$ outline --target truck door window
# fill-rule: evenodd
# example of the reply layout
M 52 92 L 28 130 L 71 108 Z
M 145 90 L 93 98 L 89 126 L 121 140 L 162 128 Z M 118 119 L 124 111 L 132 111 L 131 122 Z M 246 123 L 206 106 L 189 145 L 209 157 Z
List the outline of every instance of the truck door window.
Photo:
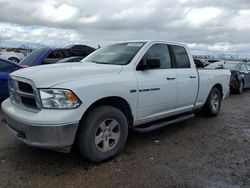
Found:
M 176 64 L 176 68 L 190 68 L 190 63 L 188 55 L 185 48 L 181 46 L 171 45 L 171 47 L 173 50 L 173 52 L 175 56 Z
M 171 67 L 171 61 L 170 54 L 169 50 L 168 45 L 164 44 L 153 44 L 144 55 L 143 58 L 144 60 L 149 59 L 160 59 L 161 65 L 162 66 L 158 69 L 170 69 Z M 143 61 L 139 62 L 142 63 L 142 62 Z

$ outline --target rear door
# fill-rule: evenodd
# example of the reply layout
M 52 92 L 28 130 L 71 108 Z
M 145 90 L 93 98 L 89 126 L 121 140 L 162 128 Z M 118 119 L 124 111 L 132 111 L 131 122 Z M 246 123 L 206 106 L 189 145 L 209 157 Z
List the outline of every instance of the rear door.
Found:
M 172 67 L 171 58 L 168 45 L 163 43 L 156 43 L 151 45 L 144 55 L 138 66 L 140 66 L 140 63 L 143 63 L 143 60 L 150 59 L 160 59 L 161 67 L 157 69 L 139 70 L 136 71 L 137 80 L 138 84 L 138 91 L 137 89 L 138 95 L 138 120 L 145 120 L 164 116 L 171 110 L 175 109 L 176 103 L 176 94 L 177 84 L 176 71 Z
M 171 45 L 170 47 L 174 57 L 174 62 L 176 70 L 177 78 L 178 78 L 177 83 L 177 98 L 176 109 L 180 108 L 184 110 L 187 109 L 192 109 L 194 106 L 196 99 L 198 91 L 198 74 L 196 69 L 192 63 L 191 65 L 190 59 L 191 59 L 188 55 L 186 48 L 182 46 L 175 45 Z

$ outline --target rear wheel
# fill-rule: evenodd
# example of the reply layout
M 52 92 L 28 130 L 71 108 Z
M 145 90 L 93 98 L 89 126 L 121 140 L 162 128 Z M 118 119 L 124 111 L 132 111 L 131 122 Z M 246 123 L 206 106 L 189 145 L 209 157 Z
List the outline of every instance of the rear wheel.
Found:
M 124 147 L 127 138 L 128 130 L 128 125 L 127 120 L 124 114 L 118 109 L 114 107 L 110 106 L 100 106 L 90 111 L 87 115 L 83 120 L 80 125 L 78 144 L 80 152 L 86 157 L 91 160 L 95 162 L 100 162 L 104 160 L 108 159 L 118 154 Z
M 218 88 L 214 87 L 210 92 L 210 93 L 205 104 L 203 108 L 203 112 L 206 113 L 204 114 L 211 117 L 216 116 L 219 114 L 221 107 L 221 99 L 222 97 L 220 92 Z

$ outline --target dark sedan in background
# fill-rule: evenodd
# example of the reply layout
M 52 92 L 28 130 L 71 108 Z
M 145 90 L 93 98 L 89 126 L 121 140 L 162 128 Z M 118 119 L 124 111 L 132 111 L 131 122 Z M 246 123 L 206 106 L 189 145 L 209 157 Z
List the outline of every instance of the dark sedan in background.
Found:
M 232 62 L 228 61 L 230 62 L 217 62 L 206 66 L 206 68 L 211 69 L 221 69 L 225 68 L 226 69 L 230 69 L 231 73 L 230 87 L 232 91 L 241 94 L 245 88 L 250 88 L 250 65 L 244 62 Z

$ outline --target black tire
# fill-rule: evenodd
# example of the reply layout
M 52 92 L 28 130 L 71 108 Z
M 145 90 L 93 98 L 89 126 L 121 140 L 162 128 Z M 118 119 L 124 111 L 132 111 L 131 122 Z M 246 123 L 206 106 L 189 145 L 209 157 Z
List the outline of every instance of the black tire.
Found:
M 9 57 L 11 58 L 7 59 L 15 63 L 19 63 L 20 61 L 20 60 L 14 57 Z
M 210 117 L 214 117 L 218 115 L 220 111 L 221 107 L 221 103 L 222 97 L 220 92 L 218 88 L 214 87 L 210 92 L 206 102 L 202 109 L 205 115 Z M 214 96 L 217 96 L 217 99 L 214 98 Z
M 242 80 L 239 82 L 239 86 L 236 91 L 238 94 L 242 94 L 243 92 L 244 86 L 244 82 Z
M 90 111 L 86 116 L 81 122 L 78 134 L 78 146 L 80 151 L 84 156 L 92 161 L 96 162 L 100 162 L 109 159 L 113 157 L 122 151 L 126 142 L 128 133 L 128 122 L 124 114 L 118 109 L 114 107 L 110 106 L 99 106 Z M 120 138 L 117 138 L 117 141 L 112 140 L 111 134 L 115 135 Z M 102 133 L 102 139 L 98 146 L 97 141 Z M 117 123 L 115 129 L 110 130 L 111 122 L 113 126 Z M 104 125 L 106 129 L 104 132 L 102 128 Z M 111 150 L 105 151 L 100 151 L 106 149 L 108 148 Z M 107 144 L 104 143 L 109 143 L 107 148 Z M 114 131 L 116 128 L 116 132 Z

